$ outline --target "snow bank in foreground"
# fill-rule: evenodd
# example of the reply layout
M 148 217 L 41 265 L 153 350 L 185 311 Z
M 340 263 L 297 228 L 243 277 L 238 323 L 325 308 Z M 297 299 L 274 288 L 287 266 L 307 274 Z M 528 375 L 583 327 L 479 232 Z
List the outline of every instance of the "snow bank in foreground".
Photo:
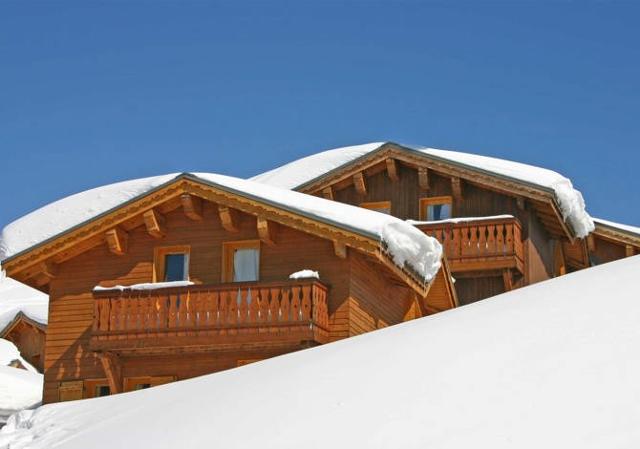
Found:
M 42 407 L 32 415 L 25 412 L 0 432 L 0 447 L 12 444 L 11 448 L 112 449 L 118 447 L 188 448 L 207 447 L 243 448 L 262 447 L 267 449 L 344 447 L 389 448 L 568 448 L 593 449 L 640 446 L 640 358 L 640 305 L 636 292 L 640 256 L 584 270 L 450 311 L 320 347 L 252 364 L 233 370 L 132 393 Z
M 586 213 L 584 200 L 581 193 L 573 187 L 571 181 L 554 171 L 517 162 L 467 153 L 416 146 L 402 145 L 407 150 L 468 166 L 473 169 L 478 169 L 553 190 L 565 221 L 570 223 L 578 237 L 584 237 L 594 229 L 593 219 Z M 296 160 L 285 165 L 255 176 L 251 180 L 275 186 L 291 189 L 295 189 L 331 171 L 379 149 L 385 142 L 366 144 L 329 150 Z
M 43 378 L 42 374 L 36 373 L 21 369 L 0 365 L 0 426 L 2 426 L 12 414 L 22 410 L 36 407 L 40 405 L 42 400 L 42 394 Z M 3 444 L 2 437 L 0 437 L 0 447 L 8 447 Z
M 289 190 L 232 177 L 208 173 L 193 173 L 184 175 L 210 185 L 283 208 L 335 226 L 362 234 L 381 241 L 394 260 L 408 263 L 425 282 L 429 282 L 436 274 L 440 266 L 442 250 L 437 240 L 416 231 L 413 227 L 394 217 L 357 207 L 335 202 Z M 68 230 L 73 227 L 140 196 L 176 178 L 176 174 L 170 174 L 109 185 L 84 192 L 65 198 L 42 208 L 8 225 L 0 236 L 0 258 L 9 257 Z
M 35 321 L 46 325 L 48 321 L 48 295 L 19 282 L 11 278 L 5 276 L 3 272 L 0 272 L 0 332 L 21 312 Z

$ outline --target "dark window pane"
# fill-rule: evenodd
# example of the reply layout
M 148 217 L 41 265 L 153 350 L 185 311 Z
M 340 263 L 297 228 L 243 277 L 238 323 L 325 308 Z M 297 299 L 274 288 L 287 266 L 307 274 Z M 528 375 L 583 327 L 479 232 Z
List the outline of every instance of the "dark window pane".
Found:
M 185 266 L 185 254 L 169 254 L 165 256 L 165 272 L 164 281 L 168 282 L 175 281 L 181 281 L 186 279 Z
M 101 386 L 96 386 L 95 396 L 98 397 L 106 396 L 110 395 L 110 387 L 108 386 L 103 385 Z

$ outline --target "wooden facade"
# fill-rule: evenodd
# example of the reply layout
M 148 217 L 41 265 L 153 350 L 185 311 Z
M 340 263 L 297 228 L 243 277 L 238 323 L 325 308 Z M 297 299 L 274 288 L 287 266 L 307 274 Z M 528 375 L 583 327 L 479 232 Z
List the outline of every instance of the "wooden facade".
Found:
M 640 251 L 640 236 L 623 235 L 599 225 L 589 239 L 577 239 L 569 225 L 564 221 L 552 191 L 419 153 L 390 142 L 368 154 L 299 186 L 298 191 L 369 208 L 381 208 L 399 218 L 419 221 L 416 226 L 442 243 L 456 281 L 455 286 L 460 304 L 466 304 L 522 286 L 527 285 L 600 263 L 636 254 Z M 452 218 L 464 219 L 431 222 L 425 211 L 430 203 L 450 204 Z
M 49 403 L 132 390 L 227 369 L 266 358 L 348 337 L 454 307 L 457 303 L 446 262 L 433 282 L 424 286 L 408 271 L 393 265 L 372 238 L 332 227 L 302 216 L 185 179 L 176 182 L 17 257 L 3 263 L 10 275 L 49 292 L 49 316 L 44 363 L 44 403 Z M 252 282 L 230 283 L 228 253 L 230 247 L 242 247 L 242 241 L 259 250 L 259 280 Z M 141 290 L 114 287 L 162 281 L 166 274 L 166 254 L 187 254 L 189 285 Z M 289 275 L 304 268 L 320 272 L 321 279 L 288 279 Z

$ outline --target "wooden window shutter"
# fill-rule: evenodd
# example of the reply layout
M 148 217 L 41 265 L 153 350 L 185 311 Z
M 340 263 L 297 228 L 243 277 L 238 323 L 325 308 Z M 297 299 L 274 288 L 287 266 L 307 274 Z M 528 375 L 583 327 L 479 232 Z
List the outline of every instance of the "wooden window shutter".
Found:
M 83 381 L 70 381 L 60 382 L 58 389 L 59 397 L 59 402 L 78 400 L 83 398 Z

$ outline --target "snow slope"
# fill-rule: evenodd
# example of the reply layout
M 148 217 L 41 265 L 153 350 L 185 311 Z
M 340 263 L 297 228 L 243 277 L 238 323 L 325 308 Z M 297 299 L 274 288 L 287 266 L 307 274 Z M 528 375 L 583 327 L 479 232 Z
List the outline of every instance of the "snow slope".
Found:
M 0 270 L 0 332 L 15 318 L 18 313 L 22 312 L 28 317 L 42 324 L 47 324 L 48 320 L 48 295 L 6 276 Z
M 10 257 L 48 240 L 85 222 L 144 195 L 181 176 L 189 177 L 198 181 L 305 215 L 317 220 L 378 239 L 396 263 L 402 268 L 406 262 L 428 283 L 440 269 L 442 249 L 437 240 L 425 235 L 410 225 L 394 217 L 365 209 L 243 179 L 208 173 L 190 173 L 180 175 L 173 174 L 124 182 L 97 188 L 64 198 L 41 208 L 21 218 L 5 227 L 0 235 L 0 260 Z
M 4 424 L 10 415 L 16 412 L 39 405 L 41 401 L 42 397 L 43 376 L 39 373 L 21 357 L 18 350 L 13 343 L 0 338 L 0 427 Z M 17 358 L 28 369 L 26 370 L 15 368 L 8 365 Z
M 512 161 L 473 154 L 454 151 L 436 149 L 419 146 L 403 145 L 406 150 L 420 153 L 431 157 L 464 165 L 470 168 L 484 171 L 548 189 L 554 192 L 565 221 L 571 224 L 578 237 L 584 237 L 594 229 L 593 221 L 586 211 L 582 194 L 574 188 L 570 180 L 556 172 L 546 169 Z M 294 189 L 346 164 L 379 149 L 385 142 L 377 142 L 368 144 L 334 149 L 321 152 L 292 162 L 285 165 L 253 177 L 251 180 L 289 189 Z
M 335 343 L 248 365 L 237 369 L 127 394 L 48 406 L 16 416 L 0 433 L 0 448 L 110 449 L 122 447 L 185 448 L 324 448 L 329 447 L 402 448 L 628 448 L 640 446 L 640 307 L 636 291 L 640 260 L 640 255 L 570 274 L 460 308 Z

